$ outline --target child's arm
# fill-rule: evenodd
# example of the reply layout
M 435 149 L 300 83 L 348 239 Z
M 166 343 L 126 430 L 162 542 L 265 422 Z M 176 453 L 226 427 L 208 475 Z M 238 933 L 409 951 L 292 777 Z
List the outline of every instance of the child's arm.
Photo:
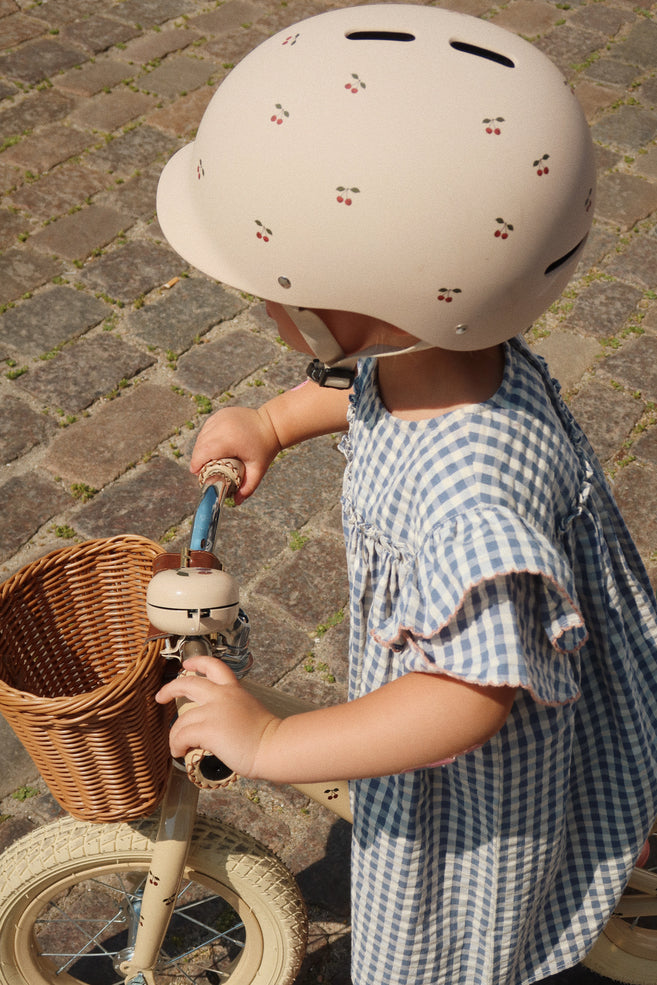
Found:
M 238 504 L 252 494 L 273 460 L 280 451 L 308 438 L 346 430 L 347 425 L 348 391 L 320 387 L 308 381 L 299 387 L 275 397 L 258 408 L 231 407 L 220 410 L 210 417 L 199 433 L 190 462 L 191 471 L 197 474 L 207 461 L 228 457 L 243 460 L 245 467 L 245 476 L 239 493 L 235 498 Z
M 157 697 L 160 702 L 184 695 L 198 705 L 179 718 L 170 732 L 170 743 L 174 757 L 198 746 L 209 750 L 242 776 L 280 783 L 304 783 L 387 775 L 439 763 L 484 744 L 502 727 L 512 706 L 516 688 L 505 686 L 477 686 L 443 676 L 411 673 L 355 701 L 278 720 L 239 684 L 230 670 L 214 658 L 202 657 L 188 661 L 185 666 L 207 676 L 179 678 L 164 687 Z

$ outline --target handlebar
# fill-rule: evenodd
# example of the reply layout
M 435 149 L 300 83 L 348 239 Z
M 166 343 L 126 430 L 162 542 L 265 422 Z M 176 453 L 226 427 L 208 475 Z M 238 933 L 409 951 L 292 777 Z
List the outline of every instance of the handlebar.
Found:
M 244 465 L 238 459 L 223 459 L 206 463 L 198 477 L 203 491 L 193 519 L 188 549 L 182 551 L 179 571 L 197 566 L 222 569 L 213 552 L 222 508 L 227 498 L 239 488 L 244 475 Z M 211 752 L 198 748 L 188 750 L 184 757 L 184 766 L 190 780 L 203 789 L 225 786 L 236 778 L 234 773 Z M 227 663 L 237 671 L 239 666 L 243 672 L 250 666 L 250 656 L 246 645 L 248 637 L 248 619 L 235 603 L 233 611 L 237 613 L 232 623 L 224 627 L 222 637 Z M 218 656 L 209 640 L 206 628 L 201 630 L 201 635 L 192 635 L 181 640 L 177 653 L 182 662 L 191 656 L 202 654 Z M 180 698 L 177 703 L 177 714 L 184 714 L 194 703 Z M 210 617 L 213 611 L 198 608 L 197 627 L 191 631 L 198 634 L 202 615 L 207 612 Z M 199 605 L 198 599 L 194 598 L 194 604 Z M 182 674 L 191 673 L 183 670 Z
M 227 497 L 239 489 L 244 475 L 244 465 L 238 459 L 225 459 L 207 462 L 199 474 L 199 481 L 204 490 L 194 518 L 190 538 L 190 550 L 205 550 L 214 553 L 214 546 L 221 510 Z

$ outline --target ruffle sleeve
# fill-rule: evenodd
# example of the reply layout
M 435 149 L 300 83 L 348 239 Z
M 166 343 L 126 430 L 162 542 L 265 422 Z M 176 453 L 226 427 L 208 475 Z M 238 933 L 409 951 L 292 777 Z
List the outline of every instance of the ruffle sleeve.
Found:
M 378 624 L 370 623 L 374 640 L 398 652 L 404 672 L 442 673 L 475 683 L 512 685 L 527 688 L 538 702 L 551 705 L 571 702 L 579 696 L 578 652 L 589 635 L 578 605 L 573 572 L 566 556 L 551 541 L 512 512 L 498 509 L 453 518 L 428 537 L 417 555 L 397 559 L 395 600 Z

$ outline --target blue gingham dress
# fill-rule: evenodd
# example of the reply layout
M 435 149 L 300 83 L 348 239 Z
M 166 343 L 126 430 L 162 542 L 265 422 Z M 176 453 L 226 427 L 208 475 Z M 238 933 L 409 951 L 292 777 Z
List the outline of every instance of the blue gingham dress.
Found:
M 444 673 L 470 682 L 518 685 L 519 691 L 508 721 L 493 740 L 442 765 L 352 784 L 354 824 L 352 867 L 353 943 L 352 974 L 355 985 L 527 985 L 573 965 L 589 950 L 622 892 L 657 811 L 657 624 L 654 598 L 640 560 L 614 504 L 592 452 L 540 361 L 517 339 L 506 346 L 506 369 L 500 389 L 489 401 L 413 423 L 390 416 L 377 394 L 375 361 L 362 363 L 349 410 L 350 427 L 341 445 L 346 457 L 343 506 L 351 589 L 350 698 L 355 698 L 411 671 Z

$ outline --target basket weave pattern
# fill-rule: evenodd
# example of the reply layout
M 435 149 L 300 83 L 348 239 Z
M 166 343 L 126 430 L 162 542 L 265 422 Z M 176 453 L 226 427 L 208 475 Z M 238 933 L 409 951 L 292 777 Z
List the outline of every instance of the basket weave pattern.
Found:
M 74 817 L 89 821 L 127 820 L 151 813 L 162 797 L 170 766 L 167 732 L 171 712 L 153 701 L 163 677 L 162 639 L 145 643 L 148 631 L 145 597 L 154 558 L 164 552 L 158 545 L 140 536 L 121 536 L 65 547 L 27 565 L 0 586 L 0 710 L 28 751 L 57 802 Z

